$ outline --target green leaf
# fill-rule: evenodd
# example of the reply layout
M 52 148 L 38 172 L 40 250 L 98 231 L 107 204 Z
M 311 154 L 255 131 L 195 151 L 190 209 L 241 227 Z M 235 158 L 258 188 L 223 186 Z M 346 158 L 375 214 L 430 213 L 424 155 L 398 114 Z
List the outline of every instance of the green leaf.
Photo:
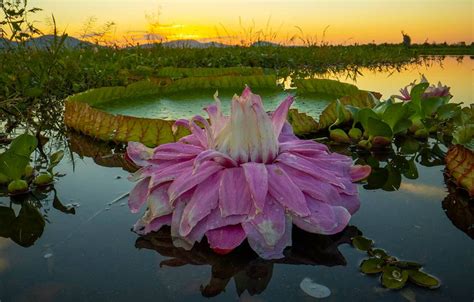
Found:
M 22 134 L 15 138 L 11 143 L 8 151 L 12 152 L 18 155 L 24 156 L 29 158 L 34 150 L 36 149 L 38 143 L 36 137 L 28 134 Z
M 406 178 L 411 179 L 417 179 L 419 176 L 416 165 L 415 160 L 415 158 L 412 158 L 412 159 L 408 161 L 408 168 L 403 171 L 403 174 Z
M 368 121 L 369 117 L 376 119 L 379 119 L 379 117 L 372 109 L 368 108 L 364 108 L 360 110 L 358 114 L 358 122 L 360 122 L 366 132 L 369 128 Z
M 422 265 L 416 262 L 406 261 L 398 261 L 394 263 L 394 265 L 401 269 L 413 269 L 417 270 L 423 267 L 422 266 Z
M 423 82 L 416 85 L 411 89 L 410 94 L 411 98 L 411 102 L 415 101 L 415 103 L 419 103 L 421 100 L 423 94 L 428 87 L 429 85 L 429 83 L 425 82 Z
M 346 116 L 346 112 L 345 108 L 338 99 L 335 101 L 336 105 L 336 114 L 337 118 L 335 122 L 334 122 L 332 126 L 338 125 L 345 122 L 346 119 L 345 114 Z
M 458 114 L 460 113 L 461 109 L 460 104 L 450 103 L 446 104 L 445 104 L 439 107 L 437 111 L 438 118 L 442 120 L 447 120 L 452 118 Z
M 9 151 L 6 152 L 0 155 L 0 169 L 4 175 L 8 177 L 9 180 L 17 180 L 21 178 L 26 167 L 29 163 L 29 157 L 22 156 Z
M 413 154 L 417 152 L 419 150 L 420 146 L 420 145 L 419 141 L 409 136 L 405 137 L 401 145 L 401 151 L 405 154 Z
M 376 258 L 384 259 L 388 257 L 390 257 L 389 256 L 385 250 L 381 249 L 372 249 L 370 255 Z
M 382 272 L 385 264 L 384 260 L 379 258 L 368 258 L 370 259 L 363 260 L 360 266 L 360 271 L 366 274 L 374 274 Z
M 368 133 L 369 135 L 374 136 L 383 136 L 381 137 L 391 138 L 393 135 L 392 131 L 389 125 L 382 121 L 378 119 L 376 119 L 372 117 L 368 117 L 368 124 L 367 122 L 368 127 L 369 128 L 365 129 Z
M 390 289 L 401 289 L 406 283 L 408 279 L 409 275 L 408 271 L 404 270 L 402 270 L 394 266 L 385 266 L 383 270 L 381 279 L 382 283 L 383 286 Z
M 357 236 L 352 238 L 352 245 L 359 250 L 363 251 L 367 251 L 373 247 L 374 242 L 371 240 L 362 236 Z
M 438 288 L 441 284 L 439 280 L 437 278 L 422 271 L 416 270 L 409 270 L 409 280 L 414 283 L 420 286 L 425 287 L 432 289 Z
M 64 151 L 62 150 L 60 150 L 54 153 L 50 156 L 50 163 L 48 169 L 49 172 L 52 173 L 52 169 L 59 164 L 59 162 L 63 159 L 64 155 Z
M 421 103 L 421 105 L 422 111 L 425 117 L 429 117 L 435 113 L 437 111 L 440 106 L 444 104 L 444 99 L 440 97 L 436 97 L 434 98 L 430 98 L 424 99 Z

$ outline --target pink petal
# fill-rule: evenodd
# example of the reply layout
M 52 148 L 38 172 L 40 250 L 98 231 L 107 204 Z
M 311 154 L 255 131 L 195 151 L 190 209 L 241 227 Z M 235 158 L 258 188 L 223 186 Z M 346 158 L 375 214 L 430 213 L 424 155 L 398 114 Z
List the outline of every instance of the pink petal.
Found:
M 297 169 L 310 175 L 324 182 L 326 182 L 341 188 L 341 189 L 345 189 L 344 183 L 337 178 L 335 178 L 331 170 L 326 170 L 316 163 L 308 160 L 300 156 L 288 153 L 282 153 L 277 157 L 275 161 L 283 164 L 290 167 Z
M 288 122 L 285 122 L 283 126 L 280 134 L 278 137 L 278 141 L 281 143 L 291 141 L 295 141 L 300 140 L 294 135 L 292 127 Z
M 224 170 L 219 187 L 219 207 L 223 217 L 234 215 L 249 214 L 251 208 L 252 202 L 246 180 L 245 179 L 243 168 L 237 167 L 239 168 L 229 168 Z
M 149 193 L 149 187 L 150 179 L 151 178 L 147 177 L 138 182 L 135 186 L 130 193 L 129 197 L 128 202 L 129 207 L 132 213 L 137 213 L 139 210 L 143 205 L 147 201 Z
M 268 177 L 269 189 L 269 193 L 282 205 L 287 209 L 292 212 L 296 215 L 301 216 L 306 216 L 310 214 L 310 212 L 306 204 L 306 201 L 302 192 L 285 172 L 285 171 L 276 165 L 267 165 Z
M 153 217 L 159 217 L 165 215 L 170 214 L 173 210 L 169 202 L 169 198 L 167 192 L 170 184 L 168 183 L 151 189 L 147 201 L 148 209 Z
M 285 225 L 284 232 L 281 236 L 277 243 L 273 246 L 267 245 L 261 233 L 257 229 L 257 228 L 251 225 L 247 225 L 244 229 L 247 235 L 247 239 L 251 247 L 261 258 L 266 259 L 279 259 L 284 257 L 283 251 L 287 246 L 291 246 L 291 242 L 292 224 L 291 219 L 287 216 L 285 221 Z
M 241 165 L 243 169 L 246 181 L 252 198 L 254 202 L 255 207 L 258 211 L 262 211 L 264 207 L 267 194 L 268 190 L 268 175 L 267 170 L 265 164 L 249 162 Z
M 134 163 L 139 166 L 144 166 L 148 165 L 148 161 L 151 157 L 153 153 L 153 149 L 149 148 L 142 144 L 138 142 L 129 142 L 127 146 L 126 153 L 128 157 Z
M 293 102 L 294 101 L 294 97 L 292 96 L 288 96 L 277 108 L 272 114 L 272 119 L 273 129 L 276 137 L 278 138 L 287 119 L 288 112 L 289 108 Z
M 161 185 L 162 183 L 172 181 L 176 179 L 181 175 L 192 172 L 192 168 L 194 159 L 192 159 L 187 161 L 176 163 L 166 166 L 162 168 L 163 165 L 156 167 L 152 168 L 151 178 L 151 182 L 150 187 L 155 187 Z
M 179 196 L 193 188 L 200 183 L 204 181 L 212 175 L 218 171 L 223 169 L 224 167 L 221 165 L 212 161 L 207 161 L 201 165 L 200 169 L 197 170 L 194 174 L 192 170 L 193 169 L 184 171 L 174 180 L 170 187 L 168 192 L 170 199 L 170 204 L 179 197 Z
M 326 145 L 309 140 L 299 140 L 283 142 L 279 144 L 280 153 L 285 152 L 289 152 L 294 153 L 311 156 L 325 154 L 329 153 L 328 147 Z
M 285 231 L 286 218 L 285 211 L 284 207 L 279 204 L 273 197 L 269 196 L 268 197 L 265 202 L 265 206 L 263 211 L 258 214 L 252 219 L 242 224 L 245 230 L 250 232 L 254 229 L 260 233 L 265 242 L 266 246 L 275 246 L 283 235 Z
M 237 166 L 237 164 L 232 158 L 225 154 L 215 150 L 210 149 L 200 153 L 195 159 L 194 164 L 194 169 L 198 169 L 202 162 L 210 160 L 213 160 L 217 162 L 226 167 L 233 167 Z
M 371 171 L 371 167 L 368 165 L 355 165 L 350 168 L 350 175 L 352 182 L 356 182 L 362 180 L 366 178 L 370 175 Z
M 247 215 L 235 215 L 224 217 L 222 217 L 221 213 L 219 208 L 215 208 L 209 215 L 197 223 L 197 224 L 192 230 L 186 237 L 190 241 L 200 241 L 203 237 L 207 231 L 215 229 L 229 225 L 234 225 L 242 223 L 247 217 Z
M 216 249 L 227 250 L 231 250 L 239 246 L 245 239 L 246 235 L 241 225 L 230 225 L 223 227 L 212 230 L 206 231 L 206 236 L 209 244 L 211 248 Z
M 210 214 L 210 212 L 218 206 L 219 194 L 219 188 L 218 184 L 223 173 L 219 171 L 197 186 L 191 199 L 184 209 L 183 215 L 180 223 L 179 232 L 180 236 L 187 236 L 198 222 Z
M 154 152 L 152 158 L 154 161 L 173 160 L 175 161 L 180 160 L 187 160 L 195 157 L 204 150 L 202 147 L 186 144 L 178 142 L 179 143 L 170 143 L 161 145 L 154 149 Z
M 318 201 L 307 196 L 308 201 L 308 205 L 311 211 L 311 215 L 306 217 L 293 217 L 293 223 L 303 230 L 313 233 L 327 235 L 336 234 L 343 230 L 347 225 L 351 217 L 350 213 L 344 207 L 336 206 L 331 206 L 325 203 Z
M 171 229 L 171 235 L 173 243 L 174 246 L 184 248 L 185 250 L 189 250 L 193 247 L 193 243 L 180 236 L 179 231 L 179 227 L 184 210 L 186 203 L 181 201 L 176 203 L 174 210 L 172 214 Z
M 150 223 L 145 222 L 143 219 L 138 220 L 136 224 L 133 227 L 133 231 L 140 235 L 145 235 L 151 232 L 158 231 L 162 226 L 166 225 L 170 225 L 172 220 L 172 214 L 171 214 L 163 216 L 153 219 Z

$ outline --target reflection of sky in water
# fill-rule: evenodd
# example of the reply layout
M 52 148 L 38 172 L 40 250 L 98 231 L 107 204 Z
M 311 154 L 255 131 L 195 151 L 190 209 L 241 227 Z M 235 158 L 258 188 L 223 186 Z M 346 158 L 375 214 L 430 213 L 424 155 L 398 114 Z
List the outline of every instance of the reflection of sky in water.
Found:
M 462 61 L 458 61 L 456 57 L 447 57 L 441 62 L 433 62 L 428 65 L 419 65 L 415 64 L 402 68 L 400 72 L 395 70 L 387 71 L 374 71 L 367 68 L 360 68 L 359 71 L 364 75 L 357 77 L 356 81 L 352 81 L 343 74 L 328 77 L 355 84 L 361 89 L 377 91 L 383 94 L 382 100 L 394 94 L 399 94 L 399 89 L 416 80 L 418 81 L 423 73 L 432 84 L 436 84 L 440 81 L 451 88 L 451 93 L 455 102 L 463 102 L 466 104 L 474 104 L 474 78 L 473 74 L 474 66 L 474 59 L 470 59 L 469 56 L 464 56 Z
M 0 271 L 0 300 L 5 301 L 26 301 L 37 300 L 38 295 L 50 295 L 52 301 L 170 301 L 204 301 L 199 287 L 209 283 L 211 270 L 209 265 L 159 266 L 159 263 L 170 258 L 148 249 L 136 249 L 135 244 L 137 236 L 129 230 L 139 215 L 130 213 L 123 200 L 111 206 L 107 204 L 133 187 L 126 179 L 128 173 L 119 168 L 106 168 L 98 166 L 88 157 L 81 159 L 76 156 L 74 169 L 67 157 L 55 171 L 68 174 L 57 182 L 58 195 L 64 204 L 75 202 L 80 204 L 75 215 L 66 215 L 53 209 L 48 210 L 48 222 L 43 234 L 31 248 L 23 248 L 11 242 L 7 248 L 0 248 L 0 258 L 10 261 L 4 271 Z M 387 250 L 394 256 L 423 263 L 426 271 L 440 277 L 444 286 L 438 290 L 430 291 L 411 286 L 401 291 L 386 291 L 381 289 L 377 278 L 363 276 L 358 270 L 358 265 L 365 256 L 348 245 L 341 245 L 339 248 L 348 265 L 332 267 L 304 265 L 274 264 L 270 282 L 261 295 L 251 297 L 258 301 L 288 301 L 289 296 L 295 301 L 303 300 L 306 296 L 299 288 L 300 281 L 307 277 L 331 289 L 332 294 L 328 301 L 405 301 L 401 293 L 413 292 L 418 301 L 469 301 L 472 297 L 472 282 L 474 262 L 472 255 L 474 243 L 467 235 L 453 225 L 444 212 L 441 203 L 446 193 L 441 194 L 445 189 L 441 167 L 425 167 L 417 165 L 420 179 L 407 181 L 404 177 L 401 191 L 389 192 L 378 190 L 367 191 L 360 187 L 361 208 L 353 217 L 350 224 L 356 226 L 366 236 L 375 240 L 376 246 Z M 237 299 L 237 285 L 231 280 L 225 290 L 214 301 L 233 301 Z M 52 253 L 51 258 L 45 258 L 45 253 Z M 438 188 L 435 195 L 431 193 L 432 188 Z M 8 204 L 6 198 L 0 199 L 4 204 Z M 247 291 L 242 297 L 249 298 Z

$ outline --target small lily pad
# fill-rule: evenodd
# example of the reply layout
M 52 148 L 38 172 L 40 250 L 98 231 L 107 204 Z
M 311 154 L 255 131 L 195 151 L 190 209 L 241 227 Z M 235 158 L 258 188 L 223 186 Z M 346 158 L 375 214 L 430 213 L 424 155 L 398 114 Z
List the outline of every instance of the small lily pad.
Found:
M 330 296 L 331 292 L 329 288 L 323 285 L 315 283 L 312 279 L 308 278 L 305 278 L 301 281 L 300 286 L 301 290 L 307 294 L 308 295 L 315 298 L 325 298 L 329 296 Z
M 357 236 L 352 238 L 352 245 L 359 250 L 363 251 L 367 251 L 373 246 L 374 242 L 371 240 L 362 236 Z
M 377 258 L 370 258 L 363 261 L 362 262 L 360 266 L 360 269 L 363 273 L 368 274 L 374 274 L 382 272 L 384 267 L 384 263 L 383 259 Z
M 391 289 L 399 289 L 403 287 L 406 283 L 408 279 L 409 274 L 408 271 L 400 269 L 400 268 L 393 266 L 386 266 L 383 270 L 381 278 L 382 283 L 384 287 Z
M 416 270 L 409 270 L 409 280 L 414 283 L 420 286 L 425 287 L 432 289 L 438 288 L 440 285 L 440 281 L 436 278 L 422 271 Z

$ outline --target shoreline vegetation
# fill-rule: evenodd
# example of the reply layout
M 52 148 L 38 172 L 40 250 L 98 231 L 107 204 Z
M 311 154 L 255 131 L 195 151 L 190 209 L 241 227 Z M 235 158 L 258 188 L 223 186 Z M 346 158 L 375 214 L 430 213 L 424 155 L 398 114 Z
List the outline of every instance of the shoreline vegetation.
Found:
M 106 40 L 107 36 L 114 24 L 110 21 L 98 30 L 91 31 L 95 23 L 87 24 L 81 39 L 71 37 L 65 32 L 58 32 L 54 16 L 50 17 L 52 34 L 44 35 L 29 17 L 42 9 L 27 7 L 27 1 L 5 1 L 0 7 L 0 13 L 4 18 L 0 23 L 0 122 L 7 121 L 5 132 L 21 123 L 34 123 L 38 120 L 60 123 L 64 97 L 90 89 L 111 86 L 125 86 L 144 79 L 164 79 L 160 71 L 164 68 L 226 68 L 257 67 L 267 74 L 273 74 L 280 78 L 290 76 L 294 79 L 343 72 L 353 79 L 361 74 L 359 68 L 370 68 L 376 70 L 401 70 L 409 64 L 431 63 L 433 56 L 455 55 L 462 61 L 464 55 L 474 56 L 474 44 L 459 43 L 455 44 L 413 44 L 409 35 L 402 31 L 403 38 L 400 44 L 331 45 L 325 41 L 326 28 L 320 41 L 306 36 L 302 33 L 294 40 L 302 42 L 303 46 L 286 46 L 275 43 L 273 30 L 255 31 L 251 28 L 240 33 L 243 38 L 241 45 L 231 46 L 215 42 L 202 43 L 194 40 L 160 41 L 150 40 L 145 44 L 128 43 L 128 47 L 119 47 Z

